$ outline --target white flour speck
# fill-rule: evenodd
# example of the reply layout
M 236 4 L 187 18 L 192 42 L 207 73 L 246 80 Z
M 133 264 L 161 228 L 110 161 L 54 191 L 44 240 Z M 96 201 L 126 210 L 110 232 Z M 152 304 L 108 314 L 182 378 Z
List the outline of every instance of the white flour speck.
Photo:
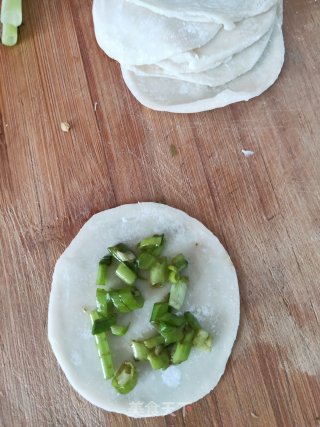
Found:
M 162 372 L 162 379 L 165 384 L 169 387 L 174 388 L 178 387 L 180 384 L 181 376 L 181 372 L 179 368 L 175 366 L 170 366 L 169 368 Z
M 249 157 L 255 154 L 254 153 L 254 152 L 250 150 L 248 150 L 242 149 L 241 151 L 244 155 L 245 157 Z
M 78 366 L 81 365 L 82 361 L 82 359 L 79 353 L 80 352 L 74 351 L 72 351 L 71 356 L 71 361 L 74 366 Z

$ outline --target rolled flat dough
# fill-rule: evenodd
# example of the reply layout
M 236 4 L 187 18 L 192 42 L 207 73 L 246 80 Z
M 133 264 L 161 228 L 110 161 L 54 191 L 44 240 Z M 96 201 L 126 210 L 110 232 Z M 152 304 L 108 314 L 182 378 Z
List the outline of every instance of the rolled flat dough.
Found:
M 234 23 L 250 16 L 254 16 L 262 13 L 268 10 L 277 3 L 277 0 L 196 0 L 198 1 L 190 0 L 127 0 L 130 2 L 144 7 L 156 13 L 162 14 L 169 17 L 180 18 L 178 19 L 206 22 L 215 22 L 223 24 L 228 29 L 232 28 Z
M 128 2 L 124 0 L 93 0 L 93 17 L 95 33 L 98 44 L 110 57 L 124 64 L 138 65 L 145 64 L 151 64 L 179 53 L 202 46 L 214 37 L 222 26 L 214 23 L 185 22 L 174 18 L 170 18 L 154 13 L 147 9 Z
M 215 87 L 223 85 L 233 80 L 251 70 L 259 60 L 266 48 L 273 30 L 271 30 L 258 41 L 252 45 L 235 55 L 228 61 L 212 69 L 198 73 L 178 73 L 176 72 L 170 73 L 156 65 L 134 66 L 128 66 L 127 69 L 133 71 L 136 75 L 154 77 L 161 77 L 175 79 L 212 87 Z
M 185 81 L 156 77 L 139 76 L 123 67 L 122 68 L 123 77 L 128 87 L 134 96 L 144 105 L 154 110 L 182 113 L 194 113 L 222 107 L 237 102 L 249 99 L 259 95 L 272 85 L 276 80 L 281 70 L 284 59 L 284 45 L 281 27 L 283 18 L 279 18 L 275 26 L 273 34 L 267 47 L 263 55 L 253 69 L 225 85 L 214 88 L 207 86 L 191 83 Z
M 201 72 L 213 68 L 229 59 L 234 55 L 249 47 L 260 39 L 269 31 L 273 28 L 276 17 L 277 7 L 273 7 L 269 11 L 257 16 L 245 19 L 236 24 L 235 29 L 228 31 L 222 28 L 215 37 L 202 47 L 175 55 L 158 63 L 159 66 L 171 73 L 175 72 L 182 73 Z
M 165 415 L 201 398 L 215 387 L 223 373 L 236 336 L 239 322 L 239 294 L 236 273 L 229 256 L 216 237 L 202 224 L 181 211 L 164 205 L 153 203 L 140 203 L 118 207 L 94 215 L 83 227 L 57 262 L 54 272 L 49 304 L 48 325 L 48 336 L 56 358 L 72 386 L 85 398 L 101 408 L 135 417 Z M 119 242 L 135 244 L 142 238 L 155 233 L 165 233 L 167 240 L 166 255 L 171 256 L 183 252 L 189 261 L 187 273 L 190 279 L 189 290 L 182 311 L 190 310 L 198 317 L 202 324 L 214 337 L 214 344 L 211 352 L 192 351 L 189 359 L 184 363 L 163 371 L 153 371 L 147 362 L 137 363 L 139 378 L 136 388 L 129 395 L 119 395 L 108 381 L 104 381 L 88 317 L 81 307 L 95 308 L 95 281 L 98 261 L 105 254 L 106 248 Z M 125 360 L 132 359 L 130 341 L 155 334 L 149 322 L 153 303 L 162 299 L 169 291 L 168 287 L 153 289 L 144 282 L 137 284 L 145 298 L 144 308 L 126 316 L 124 323 L 132 321 L 128 332 L 124 337 L 110 337 L 110 344 L 116 369 Z M 154 410 L 150 411 L 151 404 Z

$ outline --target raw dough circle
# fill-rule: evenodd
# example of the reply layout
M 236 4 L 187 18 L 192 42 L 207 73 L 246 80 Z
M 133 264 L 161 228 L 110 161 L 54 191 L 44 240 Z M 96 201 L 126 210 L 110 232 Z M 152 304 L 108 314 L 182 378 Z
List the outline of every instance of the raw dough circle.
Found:
M 86 223 L 57 262 L 54 273 L 48 313 L 48 336 L 56 358 L 72 386 L 86 399 L 101 408 L 135 417 L 166 415 L 203 397 L 215 387 L 223 373 L 236 337 L 239 321 L 239 293 L 236 273 L 228 254 L 215 236 L 200 222 L 179 210 L 158 203 L 139 203 L 125 205 L 96 214 Z M 98 261 L 105 253 L 108 246 L 121 242 L 133 245 L 144 237 L 156 233 L 165 233 L 167 244 L 164 255 L 170 256 L 183 252 L 189 261 L 187 273 L 190 279 L 189 290 L 182 311 L 191 310 L 202 324 L 215 337 L 211 353 L 193 349 L 188 360 L 180 365 L 174 366 L 165 371 L 153 371 L 147 362 L 136 363 L 139 373 L 137 388 L 127 395 L 119 395 L 108 381 L 104 381 L 94 341 L 90 331 L 90 321 L 82 307 L 95 308 L 95 280 Z M 169 291 L 169 287 L 154 289 L 142 282 L 137 284 L 145 298 L 144 308 L 126 316 L 123 323 L 131 319 L 130 331 L 123 337 L 109 337 L 115 368 L 125 360 L 133 360 L 130 345 L 131 340 L 151 336 L 154 332 L 149 320 L 153 303 L 162 299 Z
M 141 104 L 155 110 L 179 113 L 194 113 L 222 107 L 240 101 L 246 101 L 259 95 L 272 85 L 278 77 L 283 65 L 284 57 L 284 46 L 281 26 L 283 20 L 279 18 L 275 26 L 270 40 L 262 56 L 253 68 L 246 73 L 241 75 L 222 86 L 212 87 L 170 78 L 137 75 L 135 72 L 129 70 L 124 66 L 121 67 L 124 80 L 129 89 Z

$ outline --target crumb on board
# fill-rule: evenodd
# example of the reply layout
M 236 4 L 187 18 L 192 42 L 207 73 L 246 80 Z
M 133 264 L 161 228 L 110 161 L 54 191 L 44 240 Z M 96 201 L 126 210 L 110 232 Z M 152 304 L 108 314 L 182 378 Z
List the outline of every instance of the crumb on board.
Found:
M 259 418 L 257 414 L 254 412 L 252 412 L 250 413 L 253 418 Z
M 244 155 L 245 157 L 249 157 L 253 155 L 254 155 L 254 151 L 250 150 L 248 150 L 242 149 L 241 151 Z
M 170 147 L 170 153 L 172 157 L 177 155 L 178 153 L 178 151 L 175 145 L 173 144 L 171 144 Z
M 68 122 L 61 122 L 60 126 L 62 131 L 65 132 L 69 132 L 71 126 L 70 125 Z
M 98 102 L 94 102 L 94 111 L 97 111 Z

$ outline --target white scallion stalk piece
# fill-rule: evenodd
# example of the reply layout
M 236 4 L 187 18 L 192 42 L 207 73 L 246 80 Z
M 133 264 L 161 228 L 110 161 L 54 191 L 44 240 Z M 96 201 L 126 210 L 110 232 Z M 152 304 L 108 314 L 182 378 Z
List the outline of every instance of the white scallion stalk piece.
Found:
M 22 0 L 2 0 L 1 15 L 1 20 L 2 24 L 7 25 L 11 25 L 17 27 L 19 27 L 22 23 Z
M 8 46 L 13 46 L 17 43 L 18 35 L 18 31 L 17 27 L 9 24 L 3 24 L 2 27 L 2 37 L 1 42 L 2 40 L 3 45 Z

